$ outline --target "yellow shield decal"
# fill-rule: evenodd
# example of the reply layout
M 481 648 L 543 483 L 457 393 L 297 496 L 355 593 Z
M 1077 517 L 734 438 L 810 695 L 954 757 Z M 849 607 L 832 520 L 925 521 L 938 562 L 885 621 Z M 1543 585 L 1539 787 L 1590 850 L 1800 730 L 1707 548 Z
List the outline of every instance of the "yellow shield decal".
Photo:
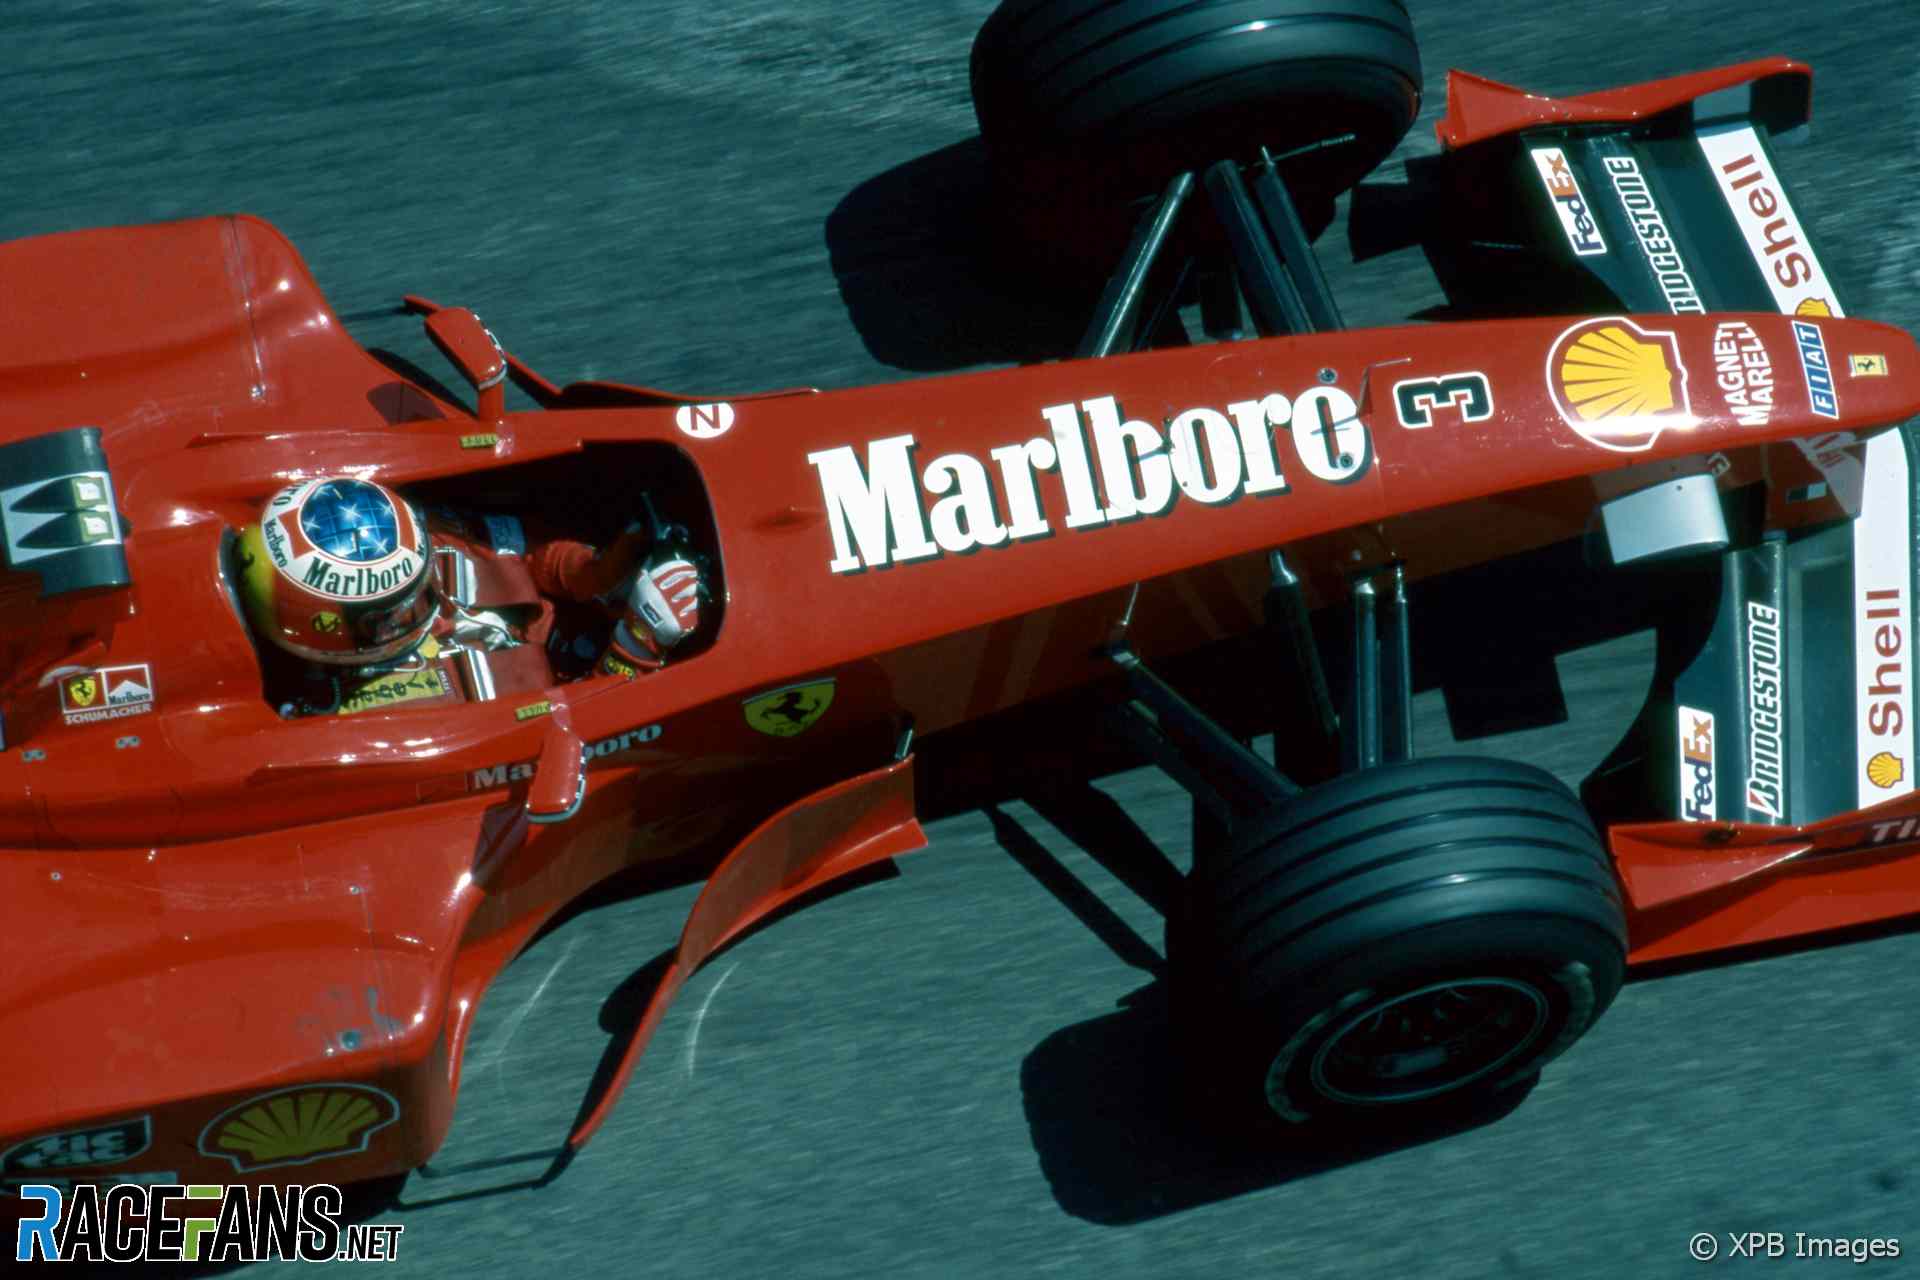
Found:
M 67 697 L 70 704 L 77 707 L 88 707 L 95 701 L 98 694 L 98 683 L 96 675 L 88 674 L 70 679 L 66 686 Z
M 796 736 L 814 724 L 826 711 L 834 699 L 835 680 L 829 679 L 786 686 L 744 700 L 743 709 L 747 723 L 757 731 L 773 736 L 786 737 Z

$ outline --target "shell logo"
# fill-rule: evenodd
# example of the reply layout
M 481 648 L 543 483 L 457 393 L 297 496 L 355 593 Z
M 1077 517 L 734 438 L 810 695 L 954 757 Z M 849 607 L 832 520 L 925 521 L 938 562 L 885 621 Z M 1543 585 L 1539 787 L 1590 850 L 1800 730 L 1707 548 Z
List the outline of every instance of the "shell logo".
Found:
M 1870 758 L 1866 766 L 1866 776 L 1875 786 L 1884 789 L 1890 789 L 1904 778 L 1904 765 L 1902 759 L 1889 751 L 1882 750 Z
M 1801 316 L 1831 317 L 1833 314 L 1831 304 L 1825 299 L 1817 297 L 1807 297 L 1795 307 L 1795 314 Z
M 1687 393 L 1687 376 L 1673 332 L 1645 330 L 1626 317 L 1605 317 L 1584 322 L 1563 332 L 1549 350 L 1546 381 L 1562 416 L 1587 442 L 1620 453 L 1648 450 L 1664 429 L 1690 429 L 1695 423 Z
M 339 1083 L 326 1085 L 298 1086 L 259 1096 L 232 1107 L 209 1123 L 198 1141 L 201 1154 L 228 1159 L 242 1173 L 348 1155 L 366 1150 L 371 1136 L 399 1118 L 399 1103 L 387 1092 L 367 1085 Z

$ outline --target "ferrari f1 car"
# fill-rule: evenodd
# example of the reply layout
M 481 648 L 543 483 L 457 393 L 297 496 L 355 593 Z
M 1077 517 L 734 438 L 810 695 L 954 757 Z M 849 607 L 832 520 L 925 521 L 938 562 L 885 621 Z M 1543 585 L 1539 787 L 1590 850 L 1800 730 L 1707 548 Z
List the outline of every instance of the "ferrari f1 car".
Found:
M 357 1180 L 418 1167 L 448 1133 L 468 1038 L 491 981 L 559 910 L 632 867 L 697 867 L 708 877 L 620 1071 L 570 1139 L 589 1139 L 686 975 L 745 929 L 832 879 L 920 847 L 915 769 L 955 735 L 1046 698 L 1089 698 L 1107 709 L 1101 730 L 1169 768 L 1214 821 L 1168 923 L 1170 991 L 1196 1071 L 1223 1103 L 1280 1130 L 1473 1107 L 1524 1083 L 1603 1014 L 1628 968 L 1882 921 L 1920 909 L 1914 758 L 1915 437 L 1920 351 L 1906 332 L 1848 316 L 1782 181 L 1773 146 L 1809 119 L 1810 72 L 1782 58 L 1557 101 L 1455 73 L 1434 159 L 1412 163 L 1426 244 L 1465 319 L 1348 332 L 1309 246 L 1334 204 L 1410 127 L 1422 81 L 1405 9 L 1389 0 L 1263 5 L 1252 23 L 1237 4 L 1007 0 L 975 43 L 972 83 L 1012 229 L 1063 274 L 1104 253 L 1107 286 L 1072 357 L 1000 371 L 840 391 L 692 397 L 608 381 L 556 385 L 522 364 L 465 309 L 407 300 L 475 393 L 471 406 L 359 347 L 282 235 L 247 216 L 69 233 L 0 246 L 6 363 L 0 369 L 0 733 L 0 1177 L 19 1182 Z M 711 566 L 712 608 L 666 669 L 636 678 L 467 658 L 444 684 L 349 714 L 282 715 L 232 584 L 232 539 L 285 484 L 320 474 L 377 479 L 423 504 L 536 519 L 596 542 L 628 525 L 645 489 Z M 1504 627 L 1528 627 L 1529 582 L 1572 577 L 1590 597 L 1652 597 L 1659 652 L 1638 720 L 1579 795 L 1528 762 L 1414 755 L 1415 604 L 1474 576 L 1506 583 Z M 1236 705 L 1209 705 L 1170 674 L 1229 643 L 1252 655 Z M 508 411 L 507 379 L 538 407 Z

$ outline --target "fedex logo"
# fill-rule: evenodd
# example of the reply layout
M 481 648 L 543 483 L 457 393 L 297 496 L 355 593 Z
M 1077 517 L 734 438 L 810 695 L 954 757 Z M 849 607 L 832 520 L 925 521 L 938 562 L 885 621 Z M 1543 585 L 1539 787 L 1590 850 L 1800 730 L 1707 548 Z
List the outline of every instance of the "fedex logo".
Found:
M 1716 818 L 1716 783 L 1714 742 L 1715 720 L 1711 712 L 1698 710 L 1682 705 L 1677 708 L 1677 726 L 1679 738 L 1679 791 L 1681 816 L 1684 820 L 1710 822 Z
M 1607 251 L 1604 240 L 1563 150 L 1556 148 L 1535 148 L 1530 153 L 1541 179 L 1559 217 L 1573 251 L 1580 256 L 1604 255 Z

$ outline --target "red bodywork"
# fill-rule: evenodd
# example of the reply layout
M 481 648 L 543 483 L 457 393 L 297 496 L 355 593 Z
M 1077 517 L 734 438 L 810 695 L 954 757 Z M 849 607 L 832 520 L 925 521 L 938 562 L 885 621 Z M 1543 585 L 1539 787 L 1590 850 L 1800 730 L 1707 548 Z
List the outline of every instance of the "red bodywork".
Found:
M 1550 353 L 1584 322 L 1570 318 L 1397 328 L 1201 347 L 843 391 L 735 398 L 725 412 L 639 387 L 548 388 L 573 408 L 508 414 L 484 391 L 478 416 L 397 376 L 348 337 L 291 246 L 264 222 L 224 218 L 41 238 L 0 247 L 0 292 L 9 299 L 0 444 L 84 423 L 100 427 L 126 523 L 131 588 L 39 601 L 34 578 L 0 577 L 11 629 L 0 635 L 0 952 L 9 983 L 0 1001 L 0 1152 L 33 1151 L 46 1136 L 144 1119 L 151 1141 L 115 1160 L 41 1159 L 34 1175 L 271 1182 L 315 1170 L 338 1182 L 407 1170 L 435 1151 L 450 1125 L 465 1039 L 487 984 L 560 908 L 615 872 L 646 864 L 716 867 L 632 1049 L 635 1055 L 687 973 L 752 921 L 837 875 L 922 846 L 903 729 L 925 735 L 1109 675 L 1102 649 L 1130 613 L 1129 642 L 1148 660 L 1186 652 L 1254 625 L 1270 547 L 1290 547 L 1322 599 L 1353 569 L 1400 560 L 1419 577 L 1578 535 L 1599 494 L 1727 457 L 1727 484 L 1806 464 L 1769 441 L 1894 424 L 1920 411 L 1920 351 L 1904 331 L 1853 319 L 1817 322 L 1834 357 L 1882 355 L 1889 375 L 1846 383 L 1840 422 L 1815 416 L 1799 379 L 1783 375 L 1768 426 L 1737 426 L 1712 385 L 1715 316 L 1620 320 L 1665 362 L 1679 405 L 1640 452 L 1591 444 L 1557 403 Z M 640 681 L 598 676 L 519 698 L 286 721 L 266 701 L 258 657 L 222 578 L 221 542 L 292 478 L 341 471 L 396 484 L 532 485 L 570 458 L 609 466 L 641 446 L 685 457 L 699 477 L 724 584 L 719 626 L 705 649 Z M 1805 830 L 1671 823 L 1615 831 L 1638 962 L 1897 916 L 1920 902 L 1908 815 L 1918 796 Z M 57 670 L 138 663 L 151 669 L 152 711 L 120 720 L 65 723 Z M 815 723 L 789 737 L 755 727 L 750 703 L 791 685 L 831 699 Z M 564 822 L 529 823 L 529 795 L 576 753 L 586 758 L 584 803 Z M 1443 396 L 1408 426 L 1396 388 L 1481 376 L 1490 410 L 1471 420 Z M 434 338 L 486 382 L 510 362 L 442 312 Z M 1742 316 L 1781 363 L 1793 359 L 1788 317 Z M 873 490 L 880 518 L 845 513 L 852 474 Z M 1130 484 L 1153 511 L 1129 515 L 1109 505 Z M 1135 441 L 1115 476 L 1101 434 Z M 246 1141 L 236 1115 L 290 1133 Z

